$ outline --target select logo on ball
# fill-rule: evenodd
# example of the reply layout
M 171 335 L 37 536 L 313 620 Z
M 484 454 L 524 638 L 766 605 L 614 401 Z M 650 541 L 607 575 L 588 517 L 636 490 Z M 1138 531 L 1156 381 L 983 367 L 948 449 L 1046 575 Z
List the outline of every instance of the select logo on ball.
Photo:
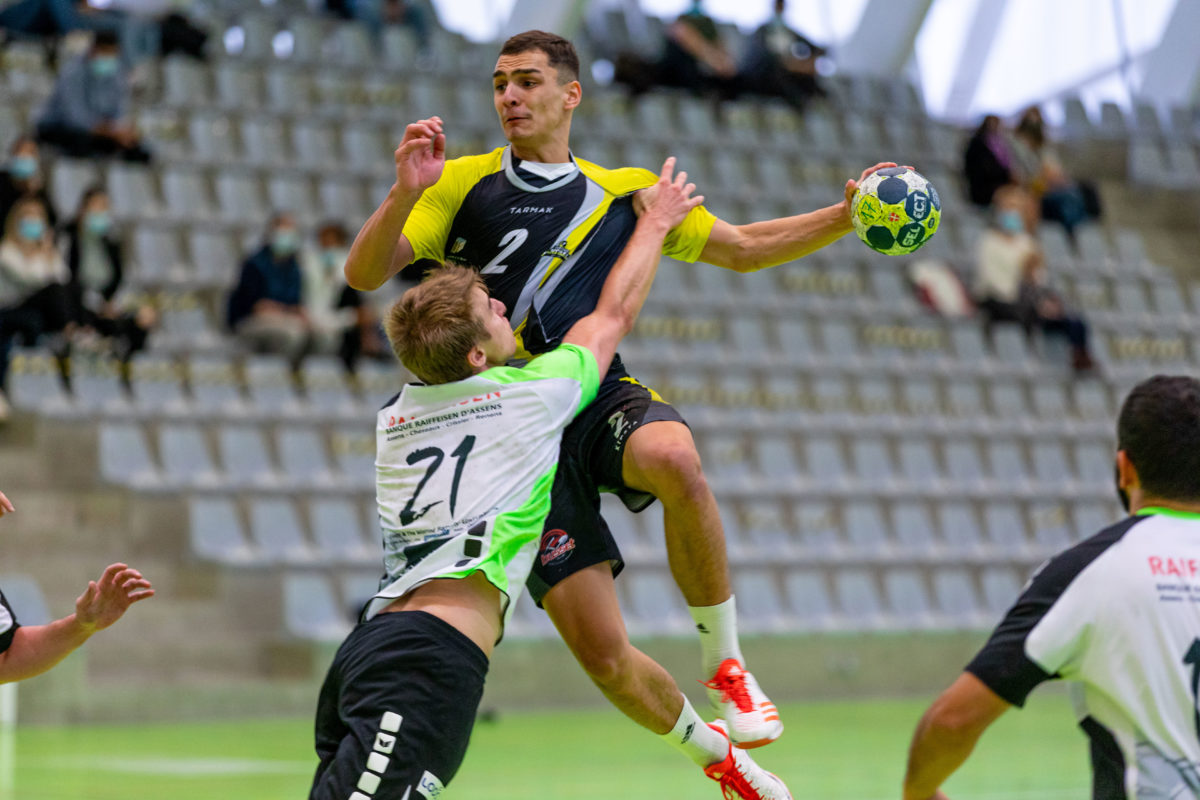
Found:
M 856 233 L 863 242 L 878 252 L 889 255 L 904 255 L 917 250 L 935 233 L 940 224 L 941 202 L 937 191 L 924 177 L 907 167 L 888 167 L 874 172 L 861 182 L 853 199 L 851 220 Z

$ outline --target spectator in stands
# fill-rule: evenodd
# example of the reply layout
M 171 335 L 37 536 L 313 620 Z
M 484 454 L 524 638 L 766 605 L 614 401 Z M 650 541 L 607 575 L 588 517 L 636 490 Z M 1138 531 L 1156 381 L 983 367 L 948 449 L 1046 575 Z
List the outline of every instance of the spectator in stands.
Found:
M 1098 218 L 1100 214 L 1098 195 L 1091 184 L 1072 179 L 1067 173 L 1055 149 L 1048 140 L 1043 119 L 1039 108 L 1035 106 L 1024 110 L 1015 131 L 1013 153 L 1019 166 L 1022 185 L 1040 199 L 1042 218 L 1062 224 L 1073 243 L 1075 229 L 1089 218 Z
M 782 98 L 799 111 L 803 111 L 808 102 L 815 96 L 826 97 L 826 92 L 817 82 L 816 60 L 825 54 L 826 50 L 790 28 L 784 19 L 786 0 L 776 0 L 774 15 L 755 31 L 740 68 L 740 76 L 743 87 L 746 91 L 765 96 Z
M 964 174 L 967 182 L 969 199 L 975 205 L 986 208 L 991 205 L 993 197 L 997 190 L 1016 181 L 1011 140 L 1002 120 L 997 115 L 987 115 L 969 140 L 964 155 Z
M 121 244 L 114 232 L 108 195 L 104 187 L 92 186 L 83 194 L 77 214 L 65 229 L 68 239 L 68 294 L 71 321 L 82 331 L 90 331 L 110 341 L 113 355 L 125 366 L 132 355 L 144 348 L 149 332 L 157 322 L 157 314 L 152 306 L 144 304 L 130 310 L 123 309 L 118 301 L 117 295 L 122 283 L 124 264 Z
M 990 334 L 995 323 L 1012 322 L 1020 323 L 1029 334 L 1037 327 L 1046 334 L 1064 336 L 1072 350 L 1072 366 L 1078 371 L 1090 370 L 1094 365 L 1088 343 L 1088 326 L 1081 317 L 1068 311 L 1060 295 L 1046 284 L 1044 257 L 1036 240 L 1030 233 L 1037 215 L 1032 197 L 1021 188 L 1009 186 L 997 191 L 994 200 L 994 225 L 985 231 L 979 243 L 976 282 L 977 305 L 984 312 L 986 331 Z
M 57 247 L 45 207 L 35 197 L 27 197 L 16 202 L 5 223 L 3 237 L 0 241 L 0 416 L 7 416 L 7 401 L 3 394 L 6 384 L 9 354 L 13 341 L 19 338 L 26 346 L 32 346 L 44 335 L 54 336 L 51 347 L 59 361 L 64 380 L 68 383 L 67 360 L 69 345 L 65 332 L 69 322 L 66 266 Z
M 7 220 L 8 215 L 17 201 L 23 197 L 31 196 L 41 201 L 47 213 L 50 226 L 57 225 L 57 214 L 46 188 L 38 144 L 32 137 L 20 136 L 13 142 L 5 169 L 0 172 L 0 220 Z
M 425 10 L 412 0 L 326 0 L 326 9 L 333 14 L 344 19 L 356 19 L 366 24 L 373 34 L 380 33 L 384 25 L 403 25 L 411 30 L 416 41 L 419 52 L 422 57 L 428 57 L 431 53 L 430 25 Z
M 243 262 L 238 283 L 228 299 L 227 318 L 228 326 L 252 351 L 284 354 L 297 366 L 310 347 L 311 326 L 307 312 L 302 302 L 302 281 L 298 258 L 300 238 L 295 219 L 289 212 L 278 212 L 270 219 L 266 242 Z
M 696 94 L 714 94 L 720 99 L 733 99 L 738 91 L 737 66 L 734 58 L 722 42 L 716 22 L 703 12 L 703 0 L 692 0 L 689 10 L 677 18 L 667 29 L 662 53 L 657 62 L 649 62 L 632 53 L 625 53 L 617 58 L 615 80 L 628 86 L 632 95 L 637 96 L 658 85 L 687 89 Z
M 112 32 L 102 31 L 97 33 L 89 52 L 73 60 L 63 68 L 38 123 L 37 134 L 40 141 L 56 146 L 69 156 L 79 158 L 117 155 L 128 161 L 149 162 L 150 154 L 143 146 L 136 128 L 126 120 L 130 99 L 127 68 L 122 64 L 117 37 Z
M 114 0 L 104 3 L 104 8 L 91 6 L 86 0 L 18 0 L 0 11 L 0 32 L 13 36 L 41 38 L 46 45 L 47 63 L 53 68 L 56 57 L 56 44 L 59 38 L 76 31 L 93 32 L 105 31 L 120 38 L 123 57 L 131 66 L 159 54 L 165 55 L 171 52 L 185 52 L 201 59 L 207 34 L 197 28 L 173 6 L 179 5 L 173 0 Z
M 317 248 L 307 247 L 302 251 L 300 261 L 302 273 L 302 302 L 312 331 L 312 351 L 320 353 L 337 353 L 349 371 L 353 371 L 360 355 L 380 356 L 388 354 L 379 335 L 379 322 L 370 306 L 363 302 L 361 294 L 347 285 L 344 275 L 344 266 L 349 252 L 350 234 L 340 222 L 326 222 L 317 230 Z

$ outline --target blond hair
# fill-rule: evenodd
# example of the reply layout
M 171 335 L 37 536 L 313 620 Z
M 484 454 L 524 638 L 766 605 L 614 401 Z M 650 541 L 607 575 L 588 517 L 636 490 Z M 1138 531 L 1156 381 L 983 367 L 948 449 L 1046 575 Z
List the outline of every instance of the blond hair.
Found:
M 487 291 L 485 283 L 473 268 L 444 264 L 430 271 L 421 283 L 405 292 L 390 308 L 383 324 L 394 352 L 403 364 L 422 381 L 429 384 L 447 383 L 468 377 L 474 372 L 467 359 L 468 352 L 487 336 L 484 322 L 477 317 L 472 301 L 472 289 L 477 287 Z

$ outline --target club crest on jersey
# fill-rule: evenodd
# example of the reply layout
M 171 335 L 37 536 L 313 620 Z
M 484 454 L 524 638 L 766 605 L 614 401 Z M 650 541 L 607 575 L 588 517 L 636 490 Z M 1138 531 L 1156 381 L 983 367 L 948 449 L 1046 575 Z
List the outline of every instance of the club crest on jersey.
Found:
M 560 563 L 570 556 L 575 547 L 574 539 L 564 531 L 559 529 L 555 529 L 545 533 L 542 538 L 540 549 L 540 561 L 543 566 Z
M 564 260 L 571 256 L 571 252 L 568 246 L 568 242 L 564 239 L 554 245 L 543 253 L 543 257 L 547 257 L 556 258 Z
M 451 254 L 456 254 L 462 251 L 466 244 L 465 238 L 461 237 L 457 237 L 454 242 L 450 250 Z

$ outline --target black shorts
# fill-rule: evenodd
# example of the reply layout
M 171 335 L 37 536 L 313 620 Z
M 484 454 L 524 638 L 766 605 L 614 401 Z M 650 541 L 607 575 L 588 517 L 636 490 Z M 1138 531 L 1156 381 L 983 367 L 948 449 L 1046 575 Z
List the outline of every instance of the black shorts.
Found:
M 356 627 L 339 648 L 321 690 L 316 716 L 315 741 L 319 762 L 309 800 L 418 800 L 436 798 L 457 772 L 465 753 L 484 685 L 489 661 L 479 647 L 451 625 L 422 611 L 383 613 Z
M 623 478 L 623 451 L 630 435 L 641 426 L 655 421 L 673 421 L 686 424 L 677 411 L 654 392 L 629 376 L 618 355 L 601 383 L 596 399 L 564 431 L 551 498 L 551 505 L 532 572 L 526 584 L 532 598 L 539 606 L 548 589 L 572 574 L 597 563 L 609 562 L 615 578 L 624 565 L 619 548 L 600 512 L 600 492 L 614 492 L 631 511 L 639 513 L 655 501 L 653 495 L 626 487 Z

